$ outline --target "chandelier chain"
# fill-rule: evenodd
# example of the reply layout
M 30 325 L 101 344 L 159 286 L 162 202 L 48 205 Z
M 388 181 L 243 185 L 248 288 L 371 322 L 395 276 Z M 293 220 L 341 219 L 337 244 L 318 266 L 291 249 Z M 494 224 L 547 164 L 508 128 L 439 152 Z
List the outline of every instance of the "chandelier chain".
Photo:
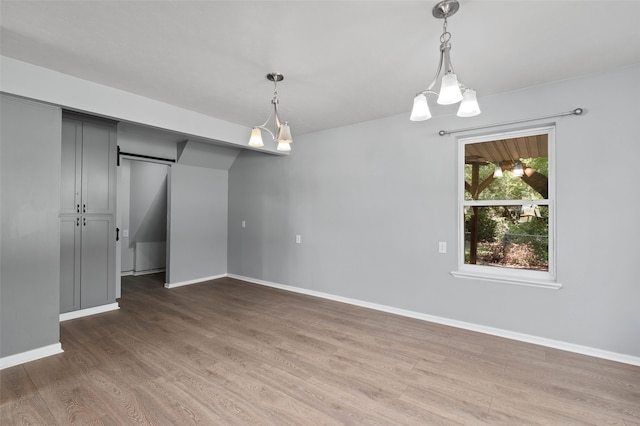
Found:
M 446 43 L 450 41 L 451 37 L 450 31 L 449 33 L 447 30 L 447 25 L 448 23 L 446 17 L 444 18 L 443 27 L 443 31 L 441 36 L 440 37 L 440 42 L 442 43 Z
M 277 79 L 274 79 L 273 84 L 274 82 L 274 89 L 272 101 L 272 104 L 276 104 L 278 103 L 277 94 Z

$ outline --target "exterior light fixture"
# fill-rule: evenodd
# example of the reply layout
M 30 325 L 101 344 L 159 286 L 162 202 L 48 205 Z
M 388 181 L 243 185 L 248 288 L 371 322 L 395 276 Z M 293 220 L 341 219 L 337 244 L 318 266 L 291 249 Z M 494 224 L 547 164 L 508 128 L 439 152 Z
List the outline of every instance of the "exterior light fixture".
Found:
M 493 175 L 494 178 L 498 178 L 503 176 L 503 171 L 500 162 L 496 163 Z
M 437 72 L 427 89 L 415 95 L 410 121 L 422 121 L 431 118 L 428 102 L 429 95 L 437 95 L 437 104 L 448 105 L 461 102 L 457 115 L 461 117 L 473 117 L 481 113 L 477 100 L 475 91 L 467 87 L 458 80 L 453 68 L 450 57 L 451 44 L 450 43 L 451 35 L 447 30 L 447 18 L 458 12 L 459 6 L 458 0 L 442 0 L 432 9 L 432 13 L 435 18 L 444 19 L 443 32 L 440 38 L 440 59 Z M 439 93 L 433 90 L 436 83 L 443 72 Z
M 523 166 L 521 162 L 519 160 L 515 165 L 512 173 L 514 177 L 522 177 L 524 174 Z
M 267 119 L 262 125 L 254 126 L 252 129 L 248 145 L 254 147 L 260 147 L 264 146 L 261 129 L 267 131 L 271 136 L 273 140 L 277 142 L 277 151 L 291 151 L 292 138 L 289 123 L 281 120 L 278 111 L 277 82 L 282 81 L 285 77 L 279 73 L 270 73 L 265 77 L 274 83 L 274 88 L 273 97 L 271 101 L 273 108 Z M 274 132 L 266 127 L 273 115 L 274 119 Z

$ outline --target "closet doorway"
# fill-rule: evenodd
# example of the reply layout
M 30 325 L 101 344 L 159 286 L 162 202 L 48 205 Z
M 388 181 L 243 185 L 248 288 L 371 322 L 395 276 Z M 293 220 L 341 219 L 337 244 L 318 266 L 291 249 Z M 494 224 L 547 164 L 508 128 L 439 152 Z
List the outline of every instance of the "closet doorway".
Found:
M 120 270 L 121 276 L 130 275 L 141 275 L 166 272 L 169 249 L 169 242 L 167 236 L 168 204 L 168 184 L 169 168 L 167 164 L 123 157 L 120 162 L 118 177 L 118 203 L 120 230 Z

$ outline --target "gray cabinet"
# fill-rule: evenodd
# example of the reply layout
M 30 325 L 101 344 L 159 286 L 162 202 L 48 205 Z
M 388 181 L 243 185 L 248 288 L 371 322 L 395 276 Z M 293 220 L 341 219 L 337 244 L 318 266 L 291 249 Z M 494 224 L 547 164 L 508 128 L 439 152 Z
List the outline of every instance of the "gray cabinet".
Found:
M 115 208 L 116 160 L 116 125 L 88 118 L 64 115 L 62 126 L 60 217 L 61 278 L 60 293 L 60 309 L 61 313 L 108 304 L 115 302 Z
M 61 243 L 60 256 L 61 269 L 60 270 L 60 312 L 62 313 L 80 309 L 80 250 L 81 244 L 80 221 L 80 217 L 70 216 L 60 218 L 60 239 Z
M 116 157 L 117 153 L 116 140 L 116 128 L 112 125 L 83 121 L 64 116 L 62 128 L 62 159 L 61 182 L 61 214 L 115 214 Z
M 82 220 L 81 233 L 81 244 L 80 299 L 80 307 L 83 309 L 115 302 L 115 222 L 113 216 L 95 216 L 85 215 Z

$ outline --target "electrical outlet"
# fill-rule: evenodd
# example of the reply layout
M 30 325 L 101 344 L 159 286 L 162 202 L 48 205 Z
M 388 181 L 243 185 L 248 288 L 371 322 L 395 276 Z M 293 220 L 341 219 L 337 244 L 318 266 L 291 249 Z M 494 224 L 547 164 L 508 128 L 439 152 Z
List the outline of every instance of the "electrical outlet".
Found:
M 123 230 L 122 233 L 122 237 L 124 238 L 128 238 L 129 236 L 129 230 Z
M 242 228 L 246 228 L 246 221 L 244 220 L 242 220 Z
M 296 242 L 297 244 L 301 244 L 301 235 L 296 235 Z
M 439 253 L 446 253 L 447 251 L 447 246 L 446 242 L 439 242 Z

